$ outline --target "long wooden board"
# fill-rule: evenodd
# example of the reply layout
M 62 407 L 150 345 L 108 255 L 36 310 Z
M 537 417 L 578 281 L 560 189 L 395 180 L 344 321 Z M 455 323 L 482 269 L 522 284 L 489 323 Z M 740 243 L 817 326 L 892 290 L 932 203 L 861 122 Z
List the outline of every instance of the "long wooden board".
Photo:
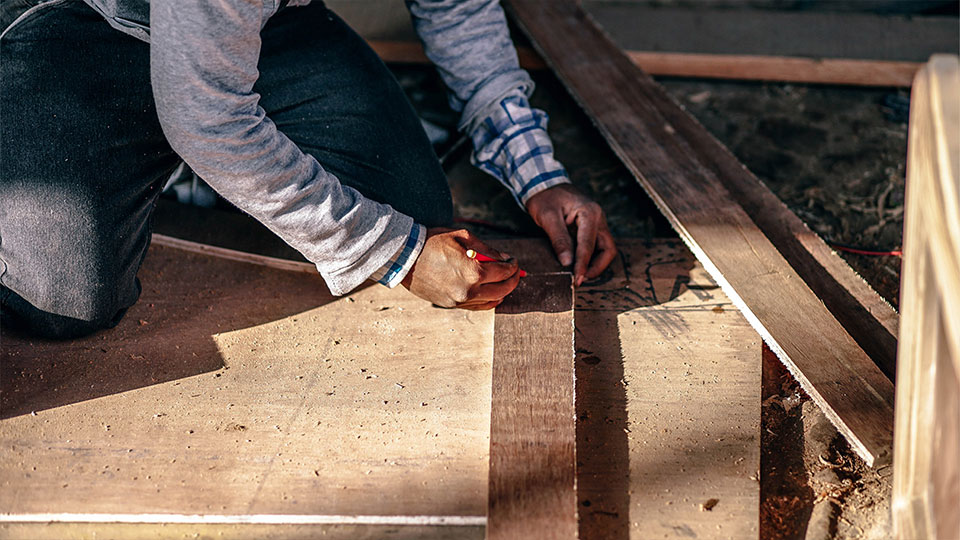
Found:
M 811 58 L 777 56 L 688 53 L 630 50 L 625 52 L 635 64 L 652 75 L 663 76 L 769 81 L 835 85 L 909 87 L 914 75 L 922 64 L 915 62 L 872 60 Z M 369 44 L 385 62 L 423 64 L 430 62 L 418 41 L 369 40 Z M 532 70 L 547 68 L 541 58 L 529 47 L 517 47 L 521 68 Z
M 724 152 L 721 145 L 672 101 L 662 89 L 628 59 L 573 1 L 512 0 L 509 4 L 517 22 L 583 108 L 590 115 L 609 144 L 628 167 L 708 271 L 868 465 L 888 461 L 892 444 L 893 385 L 812 291 L 731 194 L 709 156 Z
M 575 467 L 574 332 L 572 275 L 567 272 L 546 274 L 532 274 L 522 280 L 516 291 L 496 310 L 494 329 L 494 352 L 492 374 L 489 491 L 487 526 L 487 538 L 491 540 L 523 538 L 564 539 L 576 538 L 578 533 Z

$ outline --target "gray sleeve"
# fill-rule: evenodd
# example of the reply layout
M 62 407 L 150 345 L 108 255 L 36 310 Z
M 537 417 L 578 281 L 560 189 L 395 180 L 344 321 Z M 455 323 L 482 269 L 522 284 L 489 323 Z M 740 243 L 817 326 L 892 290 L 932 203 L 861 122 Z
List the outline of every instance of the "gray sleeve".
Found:
M 405 245 L 415 225 L 412 218 L 364 197 L 324 170 L 314 158 L 305 154 L 267 118 L 252 87 L 257 79 L 261 27 L 274 8 L 260 1 L 240 0 L 167 0 L 151 2 L 151 79 L 158 115 L 166 136 L 176 153 L 221 195 L 260 221 L 313 262 L 334 294 L 345 294 L 368 278 Z
M 473 124 L 506 96 L 519 90 L 528 96 L 532 93 L 534 85 L 528 74 L 519 67 L 516 51 L 510 37 L 505 15 L 498 0 L 406 0 L 413 20 L 414 27 L 424 45 L 425 53 L 436 66 L 450 92 L 450 103 L 454 110 L 462 113 L 459 129 L 473 132 Z

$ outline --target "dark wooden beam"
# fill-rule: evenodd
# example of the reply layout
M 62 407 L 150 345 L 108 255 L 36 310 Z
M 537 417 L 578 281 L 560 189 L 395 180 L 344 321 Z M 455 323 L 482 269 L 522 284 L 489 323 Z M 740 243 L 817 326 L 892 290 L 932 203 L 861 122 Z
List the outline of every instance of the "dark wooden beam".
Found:
M 569 273 L 533 274 L 523 279 L 517 289 L 496 311 L 494 322 L 494 347 L 492 383 L 489 489 L 487 531 L 487 539 L 553 539 L 576 538 L 578 533 L 575 469 L 574 337 L 572 277 Z

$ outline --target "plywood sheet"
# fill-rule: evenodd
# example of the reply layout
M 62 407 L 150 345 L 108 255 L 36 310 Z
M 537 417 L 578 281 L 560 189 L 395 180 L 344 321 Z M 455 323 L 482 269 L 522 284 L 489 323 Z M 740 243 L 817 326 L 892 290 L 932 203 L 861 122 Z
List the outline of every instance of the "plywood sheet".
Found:
M 155 538 L 197 533 L 245 538 L 329 537 L 338 538 L 480 538 L 486 514 L 494 314 L 435 309 L 405 292 L 374 286 L 338 300 L 330 296 L 317 278 L 153 246 L 141 275 L 145 296 L 115 332 L 71 343 L 31 342 L 5 334 L 2 348 L 4 417 L 0 422 L 0 503 L 5 521 L 40 514 L 86 513 L 73 519 L 154 519 L 146 524 L 62 523 L 0 523 L 0 535 L 12 538 L 118 537 Z M 758 487 L 752 476 L 759 466 L 759 338 L 679 242 L 620 240 L 620 255 L 607 273 L 577 290 L 575 321 L 578 511 L 582 538 L 669 537 L 743 537 L 756 534 Z M 530 274 L 560 271 L 546 241 L 495 241 L 495 245 L 517 255 Z M 174 514 L 194 522 L 177 524 L 144 513 Z M 716 497 L 719 503 L 709 512 L 700 511 L 700 504 Z
M 71 343 L 35 342 L 5 334 L 2 348 L 4 417 L 0 425 L 0 507 L 7 516 L 46 514 L 157 514 L 223 516 L 344 516 L 348 526 L 353 516 L 406 516 L 405 520 L 482 525 L 486 509 L 493 313 L 437 309 L 403 291 L 374 286 L 339 299 L 329 295 L 319 278 L 153 246 L 141 272 L 144 296 L 115 330 Z

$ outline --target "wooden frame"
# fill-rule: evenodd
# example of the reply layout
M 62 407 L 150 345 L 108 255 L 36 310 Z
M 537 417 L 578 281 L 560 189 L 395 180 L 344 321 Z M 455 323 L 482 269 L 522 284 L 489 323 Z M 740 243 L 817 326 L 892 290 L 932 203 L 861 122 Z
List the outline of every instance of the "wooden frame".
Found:
M 960 364 L 960 60 L 957 56 L 935 55 L 918 75 L 913 87 L 908 160 L 903 273 L 901 292 L 903 314 L 901 326 L 897 391 L 893 499 L 894 528 L 899 538 L 955 538 L 960 532 Z

